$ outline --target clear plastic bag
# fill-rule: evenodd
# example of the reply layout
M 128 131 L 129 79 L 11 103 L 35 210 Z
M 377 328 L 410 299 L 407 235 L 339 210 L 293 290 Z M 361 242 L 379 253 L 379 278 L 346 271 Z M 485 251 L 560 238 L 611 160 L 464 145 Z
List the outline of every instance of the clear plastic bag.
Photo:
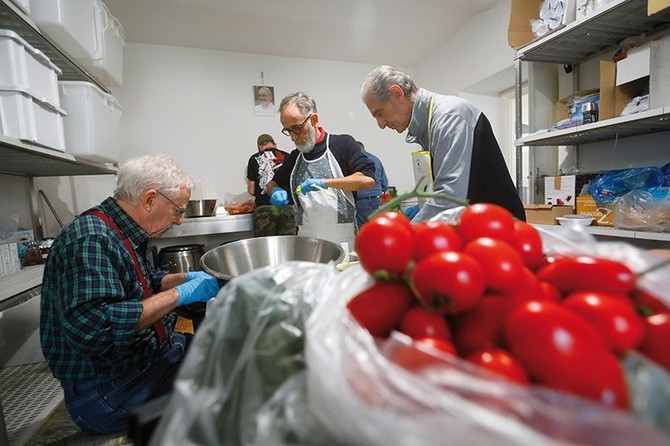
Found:
M 637 189 L 631 191 L 620 198 L 615 206 L 614 219 L 614 226 L 621 228 L 657 232 L 670 232 L 670 188 L 662 188 L 668 191 Z
M 255 197 L 246 192 L 239 194 L 233 194 L 226 192 L 224 198 L 224 207 L 227 212 L 232 215 L 240 214 L 253 213 L 255 209 Z
M 408 337 L 396 334 L 385 342 L 377 342 L 349 316 L 345 306 L 349 299 L 372 283 L 371 277 L 357 264 L 339 273 L 335 266 L 301 262 L 291 262 L 253 271 L 228 282 L 210 305 L 176 381 L 174 394 L 150 442 L 156 445 L 200 444 L 205 445 L 392 445 L 475 444 L 516 445 L 588 444 L 653 446 L 670 443 L 670 375 L 639 355 L 631 355 L 624 361 L 632 393 L 633 412 L 614 411 L 577 397 L 536 386 L 526 388 L 494 377 L 456 357 L 443 357 L 451 366 L 445 372 L 429 375 L 408 372 L 388 359 L 399 348 L 409 345 Z M 659 261 L 656 256 L 623 243 L 598 243 L 583 230 L 566 228 L 566 231 L 541 233 L 547 252 L 580 253 L 604 256 L 626 262 L 634 271 L 641 271 Z M 667 266 L 642 277 L 640 285 L 670 304 L 670 274 Z M 457 219 L 463 208 L 447 210 L 439 216 L 447 221 Z M 666 430 L 666 437 L 640 417 Z
M 389 360 L 396 348 L 409 343 L 406 337 L 397 335 L 379 343 L 348 316 L 345 302 L 371 284 L 368 275 L 358 266 L 345 271 L 308 320 L 306 346 L 308 399 L 313 413 L 330 434 L 343 444 L 357 445 L 419 444 L 423 445 L 462 444 L 530 445 L 545 444 L 599 444 L 603 445 L 668 444 L 670 440 L 640 417 L 657 422 L 657 426 L 670 429 L 665 423 L 670 415 L 670 396 L 649 390 L 653 388 L 670 388 L 670 375 L 639 356 L 637 372 L 627 374 L 634 392 L 632 413 L 611 410 L 586 400 L 538 386 L 527 388 L 495 378 L 457 358 L 442 357 L 452 365 L 446 371 L 425 375 L 408 372 Z M 549 251 L 559 247 L 563 252 L 585 253 L 623 259 L 638 271 L 658 262 L 657 257 L 624 244 L 609 245 L 596 242 L 583 230 L 578 244 L 569 241 L 573 234 L 542 233 Z M 670 275 L 666 267 L 644 277 L 645 286 L 656 291 L 665 290 L 660 297 L 670 304 Z M 654 379 L 649 379 L 649 368 L 655 371 Z

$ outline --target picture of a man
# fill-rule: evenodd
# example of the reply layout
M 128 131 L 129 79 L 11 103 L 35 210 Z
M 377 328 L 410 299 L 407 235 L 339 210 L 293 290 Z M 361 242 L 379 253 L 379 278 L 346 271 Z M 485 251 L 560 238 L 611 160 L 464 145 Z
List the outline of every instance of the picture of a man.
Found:
M 274 88 L 265 86 L 254 86 L 254 95 L 255 99 L 254 114 L 258 116 L 274 116 L 276 113 L 276 107 L 274 103 Z

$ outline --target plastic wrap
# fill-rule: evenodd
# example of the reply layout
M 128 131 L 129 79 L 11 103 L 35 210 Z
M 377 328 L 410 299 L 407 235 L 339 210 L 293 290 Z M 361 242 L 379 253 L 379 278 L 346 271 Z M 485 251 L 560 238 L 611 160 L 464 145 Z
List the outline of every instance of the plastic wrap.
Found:
M 458 444 L 533 445 L 584 444 L 653 446 L 670 443 L 670 374 L 639 355 L 631 354 L 624 361 L 631 391 L 632 412 L 613 411 L 590 401 L 539 386 L 523 387 L 496 377 L 456 357 L 441 356 L 451 366 L 423 374 L 409 372 L 387 359 L 399 348 L 411 344 L 407 337 L 398 333 L 383 342 L 376 341 L 349 316 L 345 306 L 349 299 L 373 282 L 358 264 L 338 273 L 335 266 L 301 262 L 289 262 L 282 265 L 252 271 L 229 282 L 210 305 L 176 381 L 174 394 L 150 442 L 155 445 L 223 445 L 379 445 L 400 444 L 417 445 Z M 659 262 L 656 256 L 623 243 L 596 243 L 592 237 L 578 228 L 558 228 L 564 231 L 542 233 L 546 251 L 600 255 L 624 261 L 637 272 Z M 640 278 L 640 284 L 670 304 L 670 271 L 666 266 Z M 461 209 L 452 209 L 439 216 L 447 220 L 457 219 Z
M 663 192 L 640 189 L 633 190 L 622 196 L 615 206 L 614 219 L 614 225 L 619 228 L 657 232 L 670 232 L 670 188 L 663 188 L 668 190 Z
M 669 374 L 641 357 L 632 354 L 627 360 L 627 376 L 632 390 L 633 412 L 610 410 L 593 402 L 538 386 L 524 387 L 495 378 L 457 358 L 443 357 L 452 366 L 443 371 L 424 375 L 408 372 L 388 360 L 398 347 L 410 342 L 405 336 L 397 335 L 379 343 L 349 317 L 345 307 L 347 301 L 370 284 L 368 275 L 359 267 L 352 267 L 344 272 L 308 321 L 306 345 L 308 400 L 314 414 L 329 432 L 341 443 L 355 445 L 419 444 L 423 445 L 462 444 L 528 445 L 547 444 L 598 444 L 602 445 L 669 444 L 670 438 L 659 432 L 660 428 L 669 429 L 670 399 L 667 392 L 655 391 L 670 388 Z M 625 260 L 633 269 L 639 271 L 659 261 L 657 257 L 624 244 L 597 243 L 583 230 L 575 243 L 570 240 L 579 230 L 542 234 L 548 251 L 559 250 L 566 253 L 587 253 Z M 641 279 L 644 284 L 670 303 L 670 275 L 665 267 Z M 657 424 L 656 429 L 644 419 Z
M 230 215 L 253 213 L 255 209 L 255 197 L 246 192 L 239 194 L 233 194 L 226 192 L 223 200 L 225 209 Z
M 592 195 L 597 204 L 608 206 L 615 205 L 618 198 L 633 190 L 645 187 L 655 188 L 663 186 L 665 182 L 665 177 L 662 168 L 654 167 L 644 167 L 607 171 L 589 182 L 588 193 Z
M 321 440 L 322 429 L 315 427 L 305 401 L 303 347 L 305 322 L 313 307 L 325 294 L 325 289 L 334 283 L 337 271 L 333 263 L 328 265 L 293 261 L 277 266 L 254 270 L 229 282 L 208 305 L 206 317 L 198 330 L 175 383 L 175 389 L 169 405 L 151 439 L 153 445 L 182 445 L 186 444 L 215 445 L 229 444 L 242 445 L 307 444 L 303 439 L 310 439 L 311 444 L 335 444 L 328 439 Z

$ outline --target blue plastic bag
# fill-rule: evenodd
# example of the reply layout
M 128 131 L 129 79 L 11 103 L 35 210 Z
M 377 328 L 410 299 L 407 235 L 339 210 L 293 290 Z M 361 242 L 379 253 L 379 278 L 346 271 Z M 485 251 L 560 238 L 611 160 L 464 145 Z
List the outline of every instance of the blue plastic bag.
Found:
M 618 198 L 633 190 L 644 187 L 649 188 L 655 188 L 664 186 L 669 177 L 663 173 L 662 169 L 667 169 L 667 174 L 670 174 L 670 166 L 667 165 L 662 168 L 654 167 L 634 168 L 608 171 L 597 177 L 590 182 L 588 189 L 589 194 L 593 197 L 597 204 L 603 206 L 610 206 L 615 205 Z

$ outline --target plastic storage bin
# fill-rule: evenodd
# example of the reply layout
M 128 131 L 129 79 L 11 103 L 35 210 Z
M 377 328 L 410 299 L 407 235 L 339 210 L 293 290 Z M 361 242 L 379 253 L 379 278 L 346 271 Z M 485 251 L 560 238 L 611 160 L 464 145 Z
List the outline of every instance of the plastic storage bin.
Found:
M 76 156 L 96 161 L 111 162 L 117 162 L 120 144 L 120 129 L 121 107 L 116 99 L 111 95 L 106 93 L 92 83 L 80 81 L 61 81 L 60 85 L 61 103 L 67 114 L 64 123 L 66 151 Z
M 10 90 L 0 90 L 0 129 L 4 135 L 17 139 L 33 142 L 43 146 L 64 152 L 64 132 L 63 119 L 66 114 L 63 110 L 33 96 L 26 89 Z
M 123 52 L 125 44 L 125 39 L 121 23 L 110 13 L 104 4 L 100 2 L 101 8 L 96 16 L 96 27 L 100 44 L 97 51 L 92 58 L 78 60 L 82 65 L 92 76 L 103 84 L 108 87 L 121 87 L 123 75 Z
M 4 68 L 0 70 L 0 89 L 7 90 L 24 90 L 33 96 L 56 107 L 60 106 L 58 87 L 58 76 L 62 72 L 42 52 L 34 48 L 16 33 L 10 30 L 0 29 L 0 66 Z
M 100 51 L 99 34 L 96 28 L 96 18 L 100 13 L 102 7 L 99 1 L 95 0 L 30 0 L 30 16 L 42 32 L 47 35 L 66 52 L 75 59 L 86 58 L 91 58 Z

